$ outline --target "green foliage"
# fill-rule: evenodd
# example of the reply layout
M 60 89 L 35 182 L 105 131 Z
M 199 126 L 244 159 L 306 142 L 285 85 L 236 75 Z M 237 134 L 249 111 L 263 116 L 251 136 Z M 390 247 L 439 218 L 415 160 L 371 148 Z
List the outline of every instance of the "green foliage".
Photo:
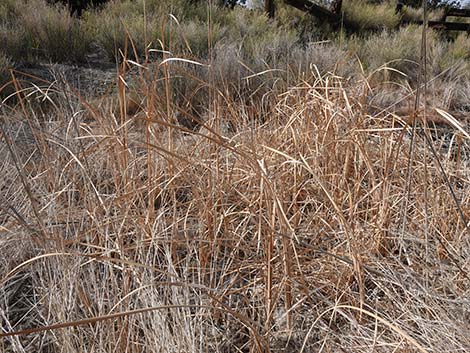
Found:
M 344 3 L 344 16 L 365 30 L 361 35 L 349 36 L 344 33 L 338 34 L 319 24 L 312 17 L 279 2 L 275 20 L 268 19 L 263 11 L 251 11 L 241 7 L 229 8 L 216 6 L 208 7 L 206 1 L 192 2 L 185 0 L 126 0 L 109 2 L 103 8 L 87 10 L 80 20 L 69 17 L 66 7 L 48 5 L 45 0 L 6 0 L 0 3 L 0 40 L 3 44 L 0 50 L 16 61 L 50 60 L 60 62 L 83 62 L 91 52 L 92 43 L 105 51 L 110 60 L 120 59 L 120 52 L 126 52 L 127 58 L 158 60 L 162 58 L 164 50 L 172 56 L 211 62 L 217 69 L 219 81 L 231 82 L 224 75 L 241 83 L 240 77 L 267 70 L 277 69 L 262 77 L 289 82 L 288 72 L 302 73 L 311 69 L 312 65 L 322 70 L 339 72 L 346 75 L 355 75 L 355 54 L 369 73 L 385 65 L 404 73 L 411 82 L 417 78 L 421 36 L 421 28 L 409 27 L 395 30 L 400 19 L 394 11 L 394 3 L 369 4 L 362 0 L 349 0 Z M 437 73 L 459 60 L 468 60 L 469 44 L 468 36 L 461 35 L 452 43 L 428 30 L 429 60 L 433 73 Z M 404 16 L 420 16 L 419 11 L 407 8 Z M 314 44 L 326 39 L 330 41 L 327 45 Z M 346 64 L 346 59 L 353 63 Z
M 0 3 L 0 18 L 2 22 L 6 21 L 10 21 L 20 14 L 18 12 L 18 7 L 17 5 L 18 1 L 14 0 L 5 0 Z
M 421 45 L 422 27 L 412 25 L 401 28 L 396 31 L 385 30 L 377 35 L 372 35 L 366 38 L 357 37 L 350 40 L 347 44 L 348 48 L 355 53 L 368 72 L 379 72 L 386 79 L 401 78 L 405 78 L 410 82 L 417 82 L 419 76 L 421 63 L 420 50 Z M 468 35 L 462 34 L 453 42 L 444 40 L 439 36 L 437 32 L 428 31 L 427 36 L 427 70 L 430 77 L 435 76 L 454 65 L 462 66 L 458 61 L 469 59 L 468 50 L 470 47 L 470 41 Z M 470 77 L 470 70 L 465 73 Z M 390 68 L 394 70 L 385 69 Z
M 0 42 L 2 42 L 2 50 L 12 56 L 17 61 L 35 61 L 43 59 L 55 61 L 64 61 L 79 62 L 84 61 L 92 39 L 82 27 L 79 21 L 70 17 L 64 6 L 52 6 L 41 0 L 23 0 L 15 1 L 7 0 L 0 8 Z
M 447 51 L 447 55 L 453 59 L 457 59 L 470 60 L 470 34 L 466 33 L 460 33 L 457 37 L 449 46 L 449 50 Z
M 217 46 L 220 40 L 224 43 L 236 43 L 249 61 L 258 60 L 265 60 L 267 55 L 274 60 L 300 39 L 295 27 L 286 26 L 279 22 L 269 21 L 263 12 L 251 11 L 238 7 L 232 10 L 225 8 L 213 7 L 211 15 L 212 21 L 210 27 L 207 20 L 208 9 L 206 4 L 197 4 L 190 6 L 178 5 L 178 1 L 169 3 L 151 2 L 146 3 L 146 16 L 144 16 L 143 5 L 138 2 L 123 1 L 110 3 L 103 12 L 93 11 L 85 14 L 84 18 L 88 31 L 92 33 L 99 45 L 104 48 L 110 57 L 115 56 L 115 47 L 124 48 L 127 37 L 131 38 L 135 46 L 138 55 L 142 56 L 147 48 L 170 51 L 174 56 L 188 55 L 199 58 L 207 58 L 209 51 L 209 44 L 213 47 Z
M 368 63 L 369 67 L 374 70 L 385 64 L 406 74 L 416 71 L 416 66 L 419 61 L 421 36 L 421 31 L 419 27 L 415 26 L 409 26 L 396 31 L 391 31 L 385 30 L 378 35 L 371 36 L 362 41 L 358 49 L 357 53 L 363 63 Z

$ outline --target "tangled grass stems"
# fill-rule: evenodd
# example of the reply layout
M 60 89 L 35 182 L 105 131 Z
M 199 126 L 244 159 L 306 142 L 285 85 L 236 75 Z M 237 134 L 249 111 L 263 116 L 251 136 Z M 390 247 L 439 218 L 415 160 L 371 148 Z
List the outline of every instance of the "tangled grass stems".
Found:
M 226 351 L 337 351 L 347 346 L 350 352 L 363 352 L 366 346 L 385 352 L 422 349 L 452 352 L 468 348 L 468 279 L 451 263 L 451 255 L 468 256 L 470 249 L 463 224 L 443 178 L 422 146 L 416 146 L 410 181 L 412 190 L 420 190 L 424 179 L 423 162 L 427 158 L 428 196 L 415 192 L 405 211 L 409 218 L 407 233 L 401 238 L 400 204 L 405 194 L 409 143 L 408 128 L 399 125 L 397 115 L 387 109 L 378 112 L 366 103 L 375 86 L 366 80 L 348 82 L 333 74 L 323 74 L 314 68 L 281 94 L 269 89 L 260 96 L 230 94 L 199 71 L 188 70 L 187 62 L 165 59 L 158 65 L 138 63 L 139 72 L 132 85 L 129 69 L 134 64 L 124 59 L 119 67 L 117 92 L 89 101 L 71 89 L 51 91 L 49 97 L 55 104 L 38 103 L 32 94 L 22 98 L 22 105 L 12 110 L 2 106 L 2 127 L 18 157 L 13 158 L 4 139 L 0 147 L 4 172 L 0 180 L 3 199 L 26 221 L 22 222 L 8 209 L 1 214 L 1 251 L 17 255 L 1 259 L 2 330 L 24 331 L 34 327 L 58 329 L 44 332 L 42 340 L 3 338 L 4 350 L 86 351 L 97 343 L 102 351 L 150 351 L 157 346 L 167 352 Z M 443 167 L 452 177 L 463 206 L 469 202 L 469 161 L 442 153 Z M 185 74 L 202 89 L 197 108 L 173 94 L 177 79 Z M 39 234 L 31 232 L 35 211 L 45 231 Z M 411 264 L 398 252 L 404 241 Z M 284 72 L 269 69 L 264 73 L 274 78 Z M 20 174 L 27 180 L 32 195 L 23 187 Z M 196 125 L 185 127 L 183 117 L 189 117 Z M 131 111 L 131 97 L 139 106 Z M 249 81 L 261 77 L 255 71 Z M 85 318 L 108 319 L 92 322 Z

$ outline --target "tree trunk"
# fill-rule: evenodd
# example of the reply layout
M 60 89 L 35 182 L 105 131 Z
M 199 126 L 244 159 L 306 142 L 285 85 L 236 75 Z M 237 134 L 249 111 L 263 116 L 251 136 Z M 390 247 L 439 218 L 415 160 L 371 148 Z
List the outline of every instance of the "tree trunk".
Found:
M 344 0 L 334 0 L 332 1 L 331 10 L 332 12 L 337 15 L 341 15 L 342 5 L 342 1 Z
M 275 14 L 275 9 L 274 0 L 265 0 L 265 11 L 268 15 L 269 18 L 274 18 Z

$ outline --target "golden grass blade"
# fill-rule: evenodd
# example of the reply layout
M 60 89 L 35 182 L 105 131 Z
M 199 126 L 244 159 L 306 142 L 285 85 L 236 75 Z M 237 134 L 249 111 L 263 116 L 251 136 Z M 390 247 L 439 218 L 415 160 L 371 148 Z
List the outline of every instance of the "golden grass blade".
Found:
M 252 78 L 264 75 L 271 72 L 285 72 L 285 70 L 277 69 L 268 69 L 263 71 L 247 76 L 243 77 L 243 79 L 248 80 Z
M 437 113 L 442 116 L 445 120 L 449 122 L 449 124 L 457 129 L 465 138 L 470 140 L 470 134 L 465 130 L 460 122 L 454 117 L 450 114 L 443 110 L 438 108 L 434 108 Z
M 335 312 L 341 309 L 348 309 L 356 311 L 371 317 L 383 324 L 393 331 L 401 336 L 416 348 L 419 352 L 424 353 L 428 353 L 430 352 L 420 344 L 412 337 L 403 330 L 395 325 L 384 319 L 377 314 L 362 308 L 357 307 L 349 305 L 337 305 L 326 310 L 319 315 L 313 323 L 306 338 L 307 338 L 313 328 L 320 319 L 326 314 L 331 311 Z M 305 349 L 306 339 L 305 339 L 302 347 L 299 353 L 302 353 Z
M 201 308 L 212 309 L 212 306 L 196 305 L 183 305 L 164 305 L 156 307 L 151 307 L 133 310 L 106 315 L 96 317 L 73 321 L 55 324 L 46 326 L 27 329 L 11 332 L 4 333 L 0 333 L 0 337 L 4 337 L 19 336 L 28 335 L 41 332 L 54 330 L 71 327 L 75 327 L 84 325 L 93 324 L 98 322 L 105 321 L 137 314 L 142 314 L 154 311 L 161 310 L 175 309 L 190 308 Z
M 191 64 L 201 66 L 209 67 L 211 65 L 201 63 L 196 61 L 182 58 L 168 58 L 164 60 L 158 65 L 164 65 L 171 62 L 182 62 Z

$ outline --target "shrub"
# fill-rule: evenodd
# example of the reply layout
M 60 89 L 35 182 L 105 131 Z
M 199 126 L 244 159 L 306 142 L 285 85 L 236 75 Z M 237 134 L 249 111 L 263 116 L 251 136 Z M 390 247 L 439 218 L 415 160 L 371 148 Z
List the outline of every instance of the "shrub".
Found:
M 385 66 L 401 72 L 411 81 L 416 81 L 419 75 L 421 36 L 421 28 L 417 26 L 408 26 L 395 31 L 384 30 L 383 32 L 377 35 L 372 35 L 365 39 L 358 39 L 357 54 L 363 65 L 371 72 L 376 70 L 383 66 Z M 387 78 L 404 76 L 384 70 Z M 430 40 L 433 40 L 432 35 L 430 35 Z
M 470 60 L 470 35 L 466 33 L 462 33 L 457 36 L 455 40 L 449 44 L 449 49 L 446 54 L 452 59 L 459 59 Z
M 88 52 L 92 39 L 81 26 L 78 20 L 70 17 L 68 11 L 62 6 L 53 6 L 48 4 L 43 0 L 22 0 L 13 2 L 9 0 L 0 7 L 0 36 L 5 52 L 9 53 L 17 61 L 35 61 L 41 59 L 46 59 L 54 61 L 63 61 L 80 62 L 84 61 Z
M 187 51 L 189 44 L 190 52 L 206 57 L 208 45 L 207 8 L 204 4 L 189 6 L 181 1 L 158 1 L 152 0 L 144 2 L 140 1 L 130 1 L 112 2 L 107 5 L 103 11 L 88 11 L 83 18 L 88 31 L 92 33 L 97 42 L 106 52 L 110 58 L 115 58 L 116 50 L 125 48 L 127 40 L 131 39 L 138 57 L 143 57 L 148 47 L 159 50 L 163 49 L 176 51 L 172 54 L 177 55 Z M 216 40 L 221 26 L 215 23 L 212 30 Z

